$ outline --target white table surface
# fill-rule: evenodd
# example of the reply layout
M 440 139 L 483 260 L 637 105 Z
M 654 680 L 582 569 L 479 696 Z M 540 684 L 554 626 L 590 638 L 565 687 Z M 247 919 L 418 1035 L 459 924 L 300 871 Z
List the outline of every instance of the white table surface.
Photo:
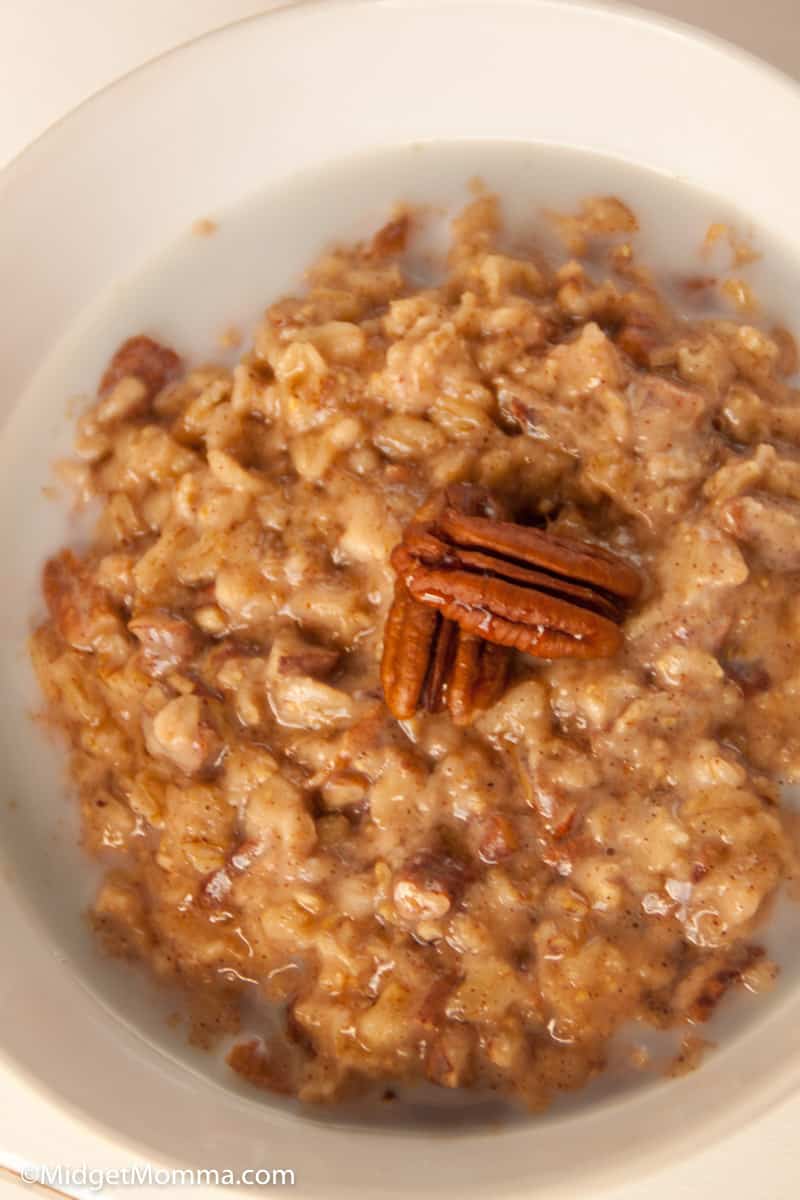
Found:
M 0 167 L 56 119 L 100 87 L 148 59 L 203 32 L 274 6 L 264 0 L 0 0 Z M 796 1145 L 800 1123 L 800 1096 L 699 1157 L 677 1163 L 668 1171 L 607 1195 L 608 1200 L 702 1200 L 715 1195 L 728 1200 L 800 1200 L 800 1152 Z M 17 1200 L 45 1193 L 15 1180 L 13 1172 L 28 1162 L 120 1168 L 138 1162 L 65 1116 L 29 1086 L 10 1076 L 0 1064 L 0 1200 Z M 700 24 L 733 40 L 800 78 L 800 0 L 641 0 L 641 6 Z M 109 1188 L 102 1194 L 141 1200 L 153 1190 L 130 1186 L 124 1190 Z M 196 1187 L 188 1194 L 197 1197 L 213 1194 L 211 1189 Z M 302 1195 L 302 1169 L 298 1171 L 297 1187 L 288 1192 Z M 593 1200 L 588 1194 L 575 1200 Z

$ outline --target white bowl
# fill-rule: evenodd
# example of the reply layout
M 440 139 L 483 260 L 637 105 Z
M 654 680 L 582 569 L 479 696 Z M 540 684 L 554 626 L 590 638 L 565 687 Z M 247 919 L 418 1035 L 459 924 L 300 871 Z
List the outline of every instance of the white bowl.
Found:
M 735 1129 L 800 1084 L 800 993 L 789 986 L 693 1076 L 574 1107 L 539 1120 L 464 1127 L 356 1126 L 295 1113 L 206 1080 L 155 1048 L 96 997 L 96 965 L 74 895 L 74 821 L 60 795 L 56 763 L 23 710 L 33 699 L 22 647 L 41 555 L 64 533 L 64 522 L 39 494 L 49 459 L 68 437 L 63 395 L 92 376 L 100 362 L 71 360 L 67 333 L 102 296 L 108 312 L 109 290 L 205 214 L 220 214 L 249 193 L 277 188 L 297 171 L 358 152 L 418 142 L 476 139 L 547 143 L 597 151 L 664 172 L 732 201 L 794 256 L 800 255 L 800 168 L 789 137 L 800 125 L 800 93 L 787 80 L 736 49 L 690 30 L 631 11 L 549 0 L 384 0 L 301 4 L 234 25 L 159 59 L 92 99 L 28 149 L 0 178 L 0 271 L 5 299 L 0 335 L 4 423 L 0 446 L 0 559 L 5 567 L 0 609 L 0 753 L 4 765 L 0 885 L 3 1018 L 0 1045 L 12 1068 L 39 1082 L 59 1104 L 157 1161 L 233 1168 L 283 1166 L 297 1170 L 297 1194 L 329 1200 L 352 1196 L 555 1197 L 626 1181 Z M 140 983 L 119 971 L 99 989 L 121 1012 Z M 125 315 L 138 310 L 125 289 L 118 292 Z

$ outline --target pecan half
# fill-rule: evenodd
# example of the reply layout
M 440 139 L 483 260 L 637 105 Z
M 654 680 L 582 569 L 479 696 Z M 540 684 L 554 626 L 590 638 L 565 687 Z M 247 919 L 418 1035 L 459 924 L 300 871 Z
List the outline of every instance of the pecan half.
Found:
M 404 720 L 421 707 L 433 713 L 447 707 L 457 723 L 468 723 L 479 709 L 489 706 L 502 694 L 509 666 L 508 651 L 513 648 L 542 658 L 612 656 L 622 644 L 620 626 L 626 604 L 637 597 L 641 584 L 639 573 L 625 561 L 601 547 L 513 523 L 487 491 L 470 485 L 457 485 L 434 497 L 420 510 L 391 556 L 398 577 L 394 602 L 386 624 L 382 678 L 386 702 L 392 714 Z
M 381 678 L 387 705 L 394 716 L 401 720 L 410 718 L 420 708 L 431 713 L 438 713 L 448 709 L 456 724 L 468 724 L 478 711 L 491 705 L 504 691 L 511 656 L 505 648 L 491 644 L 462 630 L 455 622 L 445 619 L 433 608 L 414 599 L 399 580 L 385 628 Z
M 621 643 L 620 628 L 625 604 L 637 597 L 641 584 L 639 573 L 622 559 L 598 546 L 549 534 L 543 531 L 463 510 L 463 488 L 455 498 L 447 491 L 439 513 L 431 519 L 412 522 L 392 556 L 392 564 L 413 598 L 437 610 L 477 637 L 540 657 L 606 657 L 615 654 Z

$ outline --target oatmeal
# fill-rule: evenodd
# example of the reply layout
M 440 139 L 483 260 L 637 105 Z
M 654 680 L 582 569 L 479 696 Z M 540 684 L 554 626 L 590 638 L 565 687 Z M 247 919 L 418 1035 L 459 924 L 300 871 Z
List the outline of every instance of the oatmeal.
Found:
M 87 551 L 62 550 L 44 566 L 43 589 L 50 616 L 33 634 L 30 648 L 51 717 L 67 736 L 86 849 L 108 866 L 91 918 L 105 945 L 186 990 L 196 1042 L 232 1035 L 229 1065 L 252 1083 L 311 1101 L 339 1099 L 368 1086 L 430 1081 L 449 1088 L 490 1088 L 537 1108 L 602 1071 L 612 1036 L 628 1023 L 679 1031 L 692 1066 L 706 1043 L 695 1032 L 734 985 L 760 991 L 775 973 L 754 938 L 780 883 L 798 871 L 778 788 L 800 780 L 800 404 L 788 380 L 797 360 L 791 335 L 731 319 L 685 320 L 667 304 L 635 257 L 636 217 L 617 199 L 591 200 L 559 226 L 573 257 L 555 267 L 536 251 L 507 250 L 497 200 L 482 194 L 456 219 L 445 279 L 415 288 L 401 270 L 414 215 L 400 212 L 370 242 L 329 253 L 311 270 L 307 294 L 273 304 L 238 366 L 185 368 L 176 352 L 141 334 L 117 350 L 77 431 L 78 458 L 66 471 L 80 502 L 95 501 L 101 514 Z M 440 496 L 480 496 L 481 514 L 523 529 L 526 558 L 494 532 L 466 545 L 463 521 L 437 526 L 436 564 L 408 531 Z M 452 581 L 453 566 L 470 572 L 442 617 L 431 603 Z M 515 609 L 506 585 L 523 571 L 537 598 Z M 394 602 L 397 568 L 426 613 Z M 454 642 L 426 632 L 436 620 Z

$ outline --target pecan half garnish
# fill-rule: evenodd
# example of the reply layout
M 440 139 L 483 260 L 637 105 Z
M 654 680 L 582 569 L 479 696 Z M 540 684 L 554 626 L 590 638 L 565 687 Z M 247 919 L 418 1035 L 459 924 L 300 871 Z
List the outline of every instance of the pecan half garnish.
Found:
M 420 706 L 434 713 L 447 706 L 458 723 L 467 723 L 477 709 L 489 706 L 502 693 L 508 668 L 507 650 L 515 649 L 540 657 L 610 657 L 620 648 L 624 606 L 639 594 L 641 582 L 638 572 L 620 557 L 598 546 L 513 523 L 484 489 L 463 484 L 446 490 L 422 508 L 393 552 L 391 560 L 399 579 L 386 628 L 382 678 L 387 705 L 395 716 L 406 719 Z
M 437 610 L 413 598 L 403 584 L 398 580 L 393 604 L 386 622 L 381 675 L 383 689 L 390 712 L 399 719 L 409 719 L 420 708 L 431 713 L 439 713 L 447 708 L 456 724 L 468 724 L 476 712 L 491 705 L 504 691 L 511 654 L 506 648 L 494 645 L 464 631 L 455 622 L 442 617 Z

